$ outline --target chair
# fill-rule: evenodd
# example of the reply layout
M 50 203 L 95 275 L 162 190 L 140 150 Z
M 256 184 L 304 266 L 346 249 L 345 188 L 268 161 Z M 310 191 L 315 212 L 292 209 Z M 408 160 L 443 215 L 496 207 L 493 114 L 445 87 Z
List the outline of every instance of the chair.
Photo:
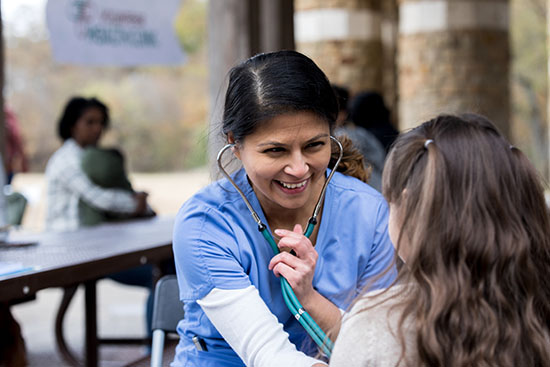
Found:
M 161 367 L 162 363 L 164 348 L 165 337 L 167 333 L 175 333 L 179 321 L 183 318 L 184 314 L 183 306 L 179 298 L 179 290 L 176 275 L 166 275 L 157 282 L 155 290 L 152 323 L 152 327 L 153 333 L 152 338 L 151 367 Z
M 28 202 L 25 196 L 18 192 L 11 191 L 8 193 L 6 193 L 6 209 L 7 223 L 13 225 L 21 225 L 23 216 Z

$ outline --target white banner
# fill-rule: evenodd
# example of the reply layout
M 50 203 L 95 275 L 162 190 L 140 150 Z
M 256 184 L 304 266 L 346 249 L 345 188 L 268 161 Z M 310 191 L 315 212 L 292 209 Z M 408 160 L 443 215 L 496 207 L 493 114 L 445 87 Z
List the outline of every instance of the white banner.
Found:
M 92 65 L 115 65 L 124 66 L 162 64 L 182 64 L 185 60 L 185 56 L 176 37 L 173 25 L 175 15 L 179 9 L 181 0 L 48 0 L 46 11 L 47 21 L 54 58 L 57 62 L 64 63 Z

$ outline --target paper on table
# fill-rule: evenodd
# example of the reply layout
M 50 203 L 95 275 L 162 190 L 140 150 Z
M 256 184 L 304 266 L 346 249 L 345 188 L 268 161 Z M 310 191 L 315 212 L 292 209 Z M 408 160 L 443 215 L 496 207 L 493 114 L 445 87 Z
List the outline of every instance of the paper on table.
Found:
M 32 267 L 25 266 L 21 263 L 17 262 L 8 262 L 0 261 L 0 277 L 7 276 L 24 272 L 34 270 L 34 268 Z

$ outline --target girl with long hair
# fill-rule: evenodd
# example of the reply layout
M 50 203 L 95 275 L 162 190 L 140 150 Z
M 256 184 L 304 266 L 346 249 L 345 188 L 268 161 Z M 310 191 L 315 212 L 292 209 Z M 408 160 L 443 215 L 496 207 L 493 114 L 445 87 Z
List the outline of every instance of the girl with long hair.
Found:
M 400 136 L 389 154 L 383 176 L 383 193 L 390 205 L 389 232 L 398 254 L 404 263 L 393 286 L 384 291 L 370 292 L 359 299 L 345 318 L 330 362 L 330 366 L 550 366 L 550 223 L 541 182 L 534 168 L 520 150 L 510 144 L 486 118 L 472 114 L 458 116 L 442 115 Z

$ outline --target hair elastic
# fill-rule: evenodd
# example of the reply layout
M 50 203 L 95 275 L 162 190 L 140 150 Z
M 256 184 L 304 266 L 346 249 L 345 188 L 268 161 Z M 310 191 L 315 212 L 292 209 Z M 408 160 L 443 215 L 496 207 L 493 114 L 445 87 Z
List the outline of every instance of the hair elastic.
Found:
M 427 139 L 424 144 L 424 148 L 427 149 L 428 149 L 429 144 L 431 144 L 435 142 L 431 139 Z
M 514 145 L 509 145 L 509 149 L 512 150 L 517 149 Z

